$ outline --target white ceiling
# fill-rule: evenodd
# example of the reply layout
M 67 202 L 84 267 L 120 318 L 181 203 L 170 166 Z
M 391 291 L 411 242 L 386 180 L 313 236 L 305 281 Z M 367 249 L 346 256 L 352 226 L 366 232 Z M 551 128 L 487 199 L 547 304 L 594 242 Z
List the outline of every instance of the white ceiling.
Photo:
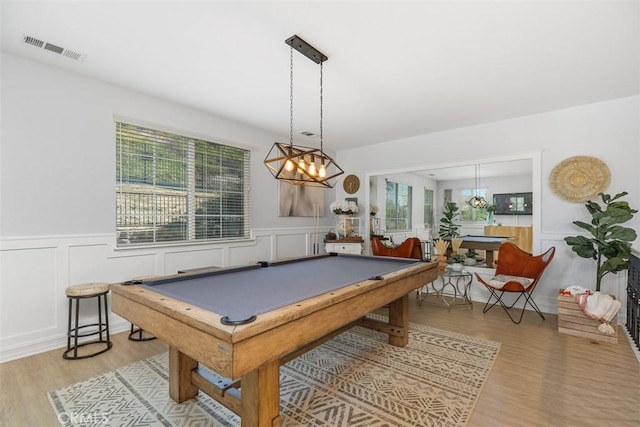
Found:
M 639 94 L 640 10 L 638 1 L 599 1 L 500 1 L 329 2 L 213 1 L 188 2 L 2 1 L 2 50 L 213 113 L 289 137 L 289 48 L 283 41 L 295 33 L 330 57 L 324 65 L 324 146 L 336 150 Z M 294 132 L 306 130 L 319 134 L 319 66 L 294 51 Z M 22 43 L 25 34 L 88 56 L 83 63 Z M 298 135 L 296 143 L 319 143 Z

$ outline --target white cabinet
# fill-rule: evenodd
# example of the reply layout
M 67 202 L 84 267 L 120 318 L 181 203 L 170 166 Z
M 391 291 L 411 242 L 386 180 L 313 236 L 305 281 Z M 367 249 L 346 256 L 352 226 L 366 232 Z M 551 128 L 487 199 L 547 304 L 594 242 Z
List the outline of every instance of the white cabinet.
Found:
M 363 240 L 361 239 L 358 240 L 354 239 L 348 239 L 346 240 L 330 240 L 325 242 L 325 250 L 327 253 L 331 252 L 349 254 L 362 254 L 363 246 Z

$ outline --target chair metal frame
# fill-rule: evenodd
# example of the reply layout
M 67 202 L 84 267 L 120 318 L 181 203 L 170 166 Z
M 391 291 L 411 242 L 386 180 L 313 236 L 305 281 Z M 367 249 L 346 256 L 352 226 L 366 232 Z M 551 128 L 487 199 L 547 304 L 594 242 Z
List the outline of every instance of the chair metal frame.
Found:
M 545 252 L 539 255 L 533 255 L 521 249 L 516 245 L 510 242 L 505 242 L 499 247 L 497 267 L 494 276 L 503 275 L 529 278 L 533 281 L 526 287 L 518 281 L 507 281 L 502 288 L 496 288 L 476 273 L 476 279 L 490 291 L 490 295 L 483 309 L 483 313 L 487 312 L 497 304 L 501 306 L 513 323 L 517 324 L 521 323 L 527 304 L 545 321 L 544 316 L 533 299 L 532 295 L 541 277 L 555 255 L 555 247 L 551 247 Z M 524 302 L 518 321 L 513 317 L 510 311 L 523 296 Z M 505 293 L 521 293 L 511 305 L 507 305 L 502 298 Z M 492 299 L 496 300 L 491 303 Z

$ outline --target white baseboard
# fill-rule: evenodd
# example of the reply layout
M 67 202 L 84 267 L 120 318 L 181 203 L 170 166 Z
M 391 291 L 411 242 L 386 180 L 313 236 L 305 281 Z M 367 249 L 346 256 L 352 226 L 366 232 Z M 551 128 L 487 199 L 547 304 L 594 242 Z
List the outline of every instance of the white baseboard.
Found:
M 3 363 L 56 349 L 60 349 L 60 358 L 67 344 L 67 339 L 66 335 L 56 335 L 40 340 L 35 340 L 27 343 L 4 348 L 0 349 L 0 363 Z M 123 320 L 118 320 L 109 324 L 110 335 L 130 330 L 130 323 Z

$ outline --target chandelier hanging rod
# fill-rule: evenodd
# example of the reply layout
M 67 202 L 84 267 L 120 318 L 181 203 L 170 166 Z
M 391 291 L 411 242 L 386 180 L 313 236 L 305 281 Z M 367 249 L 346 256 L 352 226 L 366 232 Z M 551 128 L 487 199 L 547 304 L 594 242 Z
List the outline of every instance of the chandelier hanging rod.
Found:
M 311 60 L 318 64 L 322 63 L 329 58 L 297 35 L 293 35 L 284 42 Z

